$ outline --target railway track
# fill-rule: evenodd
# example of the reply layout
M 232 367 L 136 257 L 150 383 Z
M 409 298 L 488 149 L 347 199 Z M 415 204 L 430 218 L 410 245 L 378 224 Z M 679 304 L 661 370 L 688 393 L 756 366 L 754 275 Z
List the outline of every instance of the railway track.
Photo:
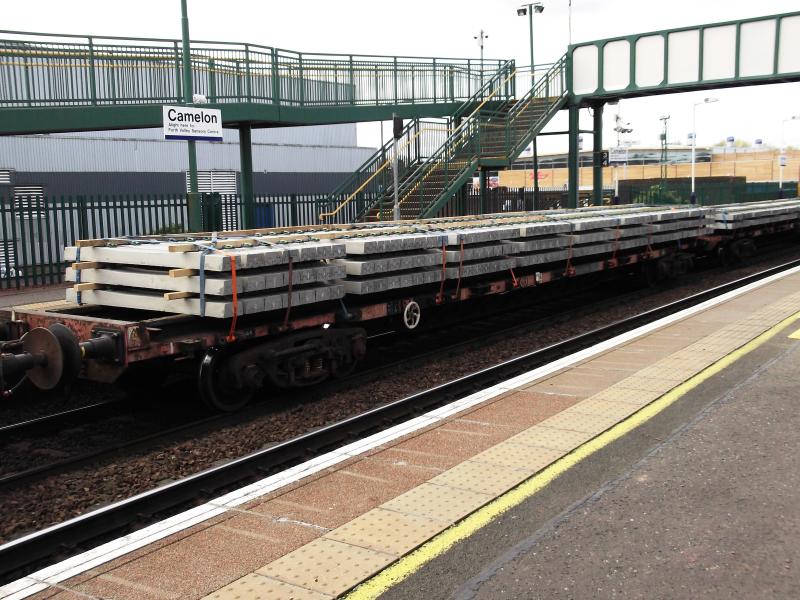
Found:
M 184 509 L 236 487 L 241 486 L 353 440 L 383 429 L 413 416 L 548 363 L 630 330 L 771 275 L 800 265 L 800 259 L 782 264 L 596 329 L 382 406 L 216 467 L 206 470 L 0 546 L 0 578 L 4 582 L 25 574 L 65 553 L 70 554 Z
M 306 404 L 345 389 L 353 389 L 399 369 L 405 369 L 463 351 L 475 346 L 572 319 L 582 314 L 601 311 L 614 304 L 632 301 L 649 292 L 633 280 L 626 285 L 607 288 L 599 299 L 597 290 L 583 290 L 563 297 L 548 290 L 549 294 L 558 297 L 484 316 L 480 319 L 457 323 L 443 335 L 440 326 L 399 341 L 397 330 L 377 333 L 373 338 L 379 344 L 369 356 L 378 357 L 364 371 L 305 390 L 284 392 L 277 397 L 278 403 Z M 263 416 L 273 410 L 271 402 L 259 402 L 234 414 L 209 414 L 201 408 L 201 417 L 182 423 L 185 415 L 181 410 L 191 411 L 191 405 L 170 412 L 164 425 L 152 432 L 91 451 L 82 451 L 62 459 L 0 474 L 0 492 L 6 492 L 47 478 L 157 446 L 164 443 L 199 435 L 210 430 L 232 426 Z M 143 408 L 117 401 L 108 401 L 65 411 L 0 428 L 0 447 L 24 440 L 28 441 L 76 426 L 87 432 L 100 428 L 107 419 L 127 410 L 132 417 L 155 420 L 166 416 L 156 407 L 149 409 L 155 414 L 135 414 Z

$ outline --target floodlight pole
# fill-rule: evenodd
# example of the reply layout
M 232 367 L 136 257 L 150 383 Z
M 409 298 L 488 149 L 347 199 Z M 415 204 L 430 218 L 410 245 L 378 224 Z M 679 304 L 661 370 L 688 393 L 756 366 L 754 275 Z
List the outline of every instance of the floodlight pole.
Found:
M 202 215 L 199 196 L 197 167 L 196 144 L 194 140 L 187 140 L 189 169 L 189 192 L 187 197 L 188 231 L 200 231 L 202 227 Z M 181 0 L 182 23 L 182 58 L 183 94 L 184 104 L 190 106 L 193 102 L 193 92 L 192 81 L 187 0 Z
M 785 125 L 787 122 L 800 119 L 800 115 L 793 115 L 792 117 L 782 120 L 781 127 L 781 143 L 779 153 L 779 198 L 783 198 L 783 174 L 785 155 Z
M 533 31 L 533 4 L 528 4 L 529 28 L 530 52 L 531 85 L 533 89 L 535 82 L 534 54 Z
M 695 177 L 696 147 L 696 108 L 701 105 L 716 102 L 718 98 L 706 98 L 701 102 L 693 103 L 692 122 L 692 135 L 691 158 L 691 185 L 690 204 L 696 204 Z

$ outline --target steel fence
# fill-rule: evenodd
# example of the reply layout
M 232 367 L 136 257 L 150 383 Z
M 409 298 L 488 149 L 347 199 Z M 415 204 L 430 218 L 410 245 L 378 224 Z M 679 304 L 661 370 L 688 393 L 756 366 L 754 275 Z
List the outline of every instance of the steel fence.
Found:
M 166 238 L 187 232 L 187 196 L 180 195 L 114 196 L 81 195 L 69 197 L 26 196 L 0 199 L 0 289 L 62 283 L 65 266 L 62 249 L 80 239 L 116 238 L 128 236 L 161 235 Z M 367 195 L 338 213 L 335 219 L 319 219 L 334 206 L 328 194 L 257 195 L 253 208 L 253 227 L 258 228 L 274 228 L 354 222 L 365 206 L 374 204 L 376 197 Z M 476 188 L 466 187 L 439 210 L 436 216 L 442 217 L 563 208 L 567 205 L 567 191 L 560 188 L 540 188 L 538 198 L 532 189 L 517 190 L 504 188 L 489 189 L 482 199 Z M 209 231 L 232 231 L 243 227 L 244 204 L 240 195 L 201 194 L 202 229 Z M 778 197 L 776 184 L 753 184 L 746 195 L 719 197 L 717 202 L 756 201 Z M 797 196 L 797 182 L 784 184 L 785 197 Z M 591 201 L 591 191 L 581 190 L 580 206 L 588 206 Z M 604 190 L 605 203 L 610 203 L 614 191 Z M 639 199 L 651 203 L 658 203 L 656 196 L 644 198 L 640 194 Z

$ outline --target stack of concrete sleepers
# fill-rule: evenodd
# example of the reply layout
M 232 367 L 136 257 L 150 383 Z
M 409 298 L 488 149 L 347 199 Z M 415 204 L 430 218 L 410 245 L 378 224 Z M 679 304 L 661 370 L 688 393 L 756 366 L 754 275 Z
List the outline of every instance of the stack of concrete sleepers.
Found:
M 345 288 L 347 293 L 359 296 L 437 283 L 441 283 L 442 279 L 470 278 L 513 268 L 513 259 L 508 257 L 511 248 L 504 238 L 519 236 L 519 226 L 502 224 L 477 226 L 467 221 L 466 226 L 442 224 L 418 228 L 418 231 L 393 234 L 367 235 L 342 240 L 346 248 L 346 257 L 335 262 L 343 267 L 347 273 Z
M 656 244 L 690 238 L 705 232 L 704 227 L 703 211 L 695 208 L 661 209 L 642 207 L 619 207 L 609 208 L 594 207 L 578 211 L 562 212 L 552 216 L 553 222 L 547 225 L 534 224 L 524 228 L 522 236 L 530 236 L 540 232 L 540 236 L 525 241 L 515 242 L 514 246 L 524 253 L 516 256 L 516 265 L 522 267 L 568 259 L 578 261 L 619 251 L 648 247 Z M 553 232 L 558 236 L 545 235 Z
M 378 236 L 365 229 L 364 235 L 337 240 L 344 244 L 346 256 L 333 262 L 345 270 L 346 276 L 344 283 L 346 293 L 356 295 L 373 294 L 397 289 L 414 287 L 440 281 L 440 273 L 432 267 L 440 260 L 440 254 L 432 249 L 439 245 L 439 235 L 433 232 L 423 231 L 411 233 L 388 233 Z
M 67 299 L 75 302 L 222 318 L 232 317 L 234 309 L 234 284 L 236 291 L 236 311 L 239 316 L 340 299 L 345 295 L 341 280 L 345 275 L 343 267 L 327 262 L 345 255 L 344 244 L 329 240 L 300 241 L 283 244 L 270 244 L 259 241 L 230 239 L 212 246 L 207 242 L 181 243 L 141 240 L 122 241 L 118 244 L 65 248 L 65 259 L 75 263 L 67 270 L 67 280 L 76 282 L 75 286 L 67 291 Z M 235 284 L 232 264 L 235 260 Z
M 267 230 L 255 233 L 225 234 L 225 238 L 171 241 L 158 238 L 86 241 L 65 250 L 66 260 L 76 263 L 67 270 L 67 280 L 77 283 L 68 293 L 68 300 L 84 303 L 223 318 L 233 316 L 234 288 L 239 316 L 340 299 L 346 294 L 358 297 L 423 286 L 440 285 L 445 281 L 490 276 L 518 268 L 556 269 L 568 259 L 575 266 L 615 253 L 688 238 L 705 232 L 704 210 L 695 208 L 602 207 L 575 211 L 553 211 L 431 220 L 302 232 Z
M 778 200 L 739 204 L 724 205 L 706 208 L 706 214 L 707 226 L 714 230 L 734 230 L 768 224 L 797 220 L 800 216 L 800 199 L 792 199 L 790 200 Z

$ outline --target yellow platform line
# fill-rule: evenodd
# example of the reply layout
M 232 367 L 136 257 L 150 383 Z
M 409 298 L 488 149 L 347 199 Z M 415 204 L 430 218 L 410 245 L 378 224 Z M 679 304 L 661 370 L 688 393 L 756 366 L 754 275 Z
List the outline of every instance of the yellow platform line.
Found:
M 441 533 L 360 585 L 346 596 L 347 600 L 366 600 L 376 598 L 413 574 L 426 564 L 443 554 L 457 543 L 469 537 L 507 511 L 517 506 L 543 489 L 561 475 L 585 459 L 627 434 L 654 417 L 691 391 L 763 344 L 800 318 L 800 311 L 784 320 L 698 373 L 663 396 L 553 463 L 537 474 L 489 503 L 460 522 Z M 800 329 L 790 337 L 800 334 Z

